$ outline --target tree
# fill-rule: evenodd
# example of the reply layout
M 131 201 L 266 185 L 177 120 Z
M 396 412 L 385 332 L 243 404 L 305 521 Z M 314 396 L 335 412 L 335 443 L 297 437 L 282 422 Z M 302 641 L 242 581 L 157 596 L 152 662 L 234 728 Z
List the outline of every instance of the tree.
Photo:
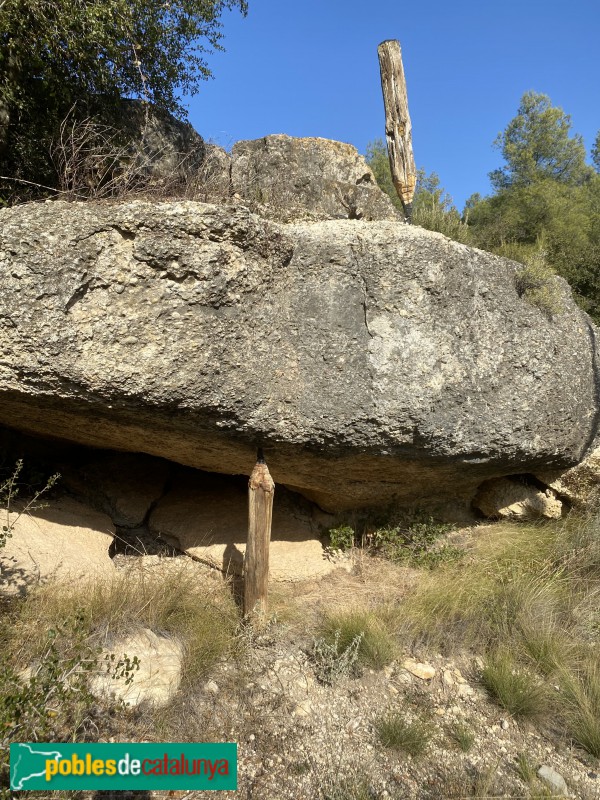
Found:
M 499 134 L 494 144 L 501 152 L 506 162 L 505 166 L 490 173 L 491 184 L 498 191 L 517 186 L 527 186 L 539 181 L 549 179 L 566 184 L 580 184 L 590 176 L 591 170 L 585 162 L 585 150 L 582 137 L 578 135 L 570 136 L 571 119 L 560 108 L 551 106 L 550 97 L 530 91 L 523 94 L 517 115 L 509 123 L 505 130 Z
M 3 152 L 15 174 L 41 165 L 40 150 L 47 150 L 49 138 L 74 105 L 81 116 L 99 115 L 105 120 L 123 96 L 137 97 L 180 116 L 185 115 L 179 94 L 194 94 L 202 80 L 211 76 L 204 56 L 210 48 L 220 49 L 221 28 L 220 17 L 224 9 L 236 7 L 246 13 L 245 0 L 44 0 L 1 0 L 0 5 L 0 157 Z
M 591 152 L 593 164 L 594 164 L 596 171 L 600 173 L 600 130 L 596 136 Z

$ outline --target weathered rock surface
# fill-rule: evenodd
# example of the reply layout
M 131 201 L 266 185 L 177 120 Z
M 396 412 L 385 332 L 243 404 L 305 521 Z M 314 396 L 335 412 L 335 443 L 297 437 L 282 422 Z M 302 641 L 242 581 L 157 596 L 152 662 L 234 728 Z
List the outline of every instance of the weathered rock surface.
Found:
M 115 529 L 109 517 L 69 498 L 63 498 L 31 512 L 19 515 L 17 511 L 9 515 L 10 523 L 14 525 L 13 534 L 0 551 L 0 591 L 12 594 L 22 592 L 35 584 L 49 580 L 72 581 L 87 576 L 95 576 L 100 579 L 109 578 L 114 575 L 115 570 L 109 555 L 109 549 Z
M 334 510 L 391 502 L 425 504 L 459 498 L 470 502 L 483 479 L 571 466 L 579 461 L 595 435 L 597 407 L 593 331 L 589 319 L 575 306 L 563 281 L 564 312 L 550 319 L 517 295 L 514 263 L 450 241 L 440 235 L 395 222 L 346 220 L 286 225 L 263 220 L 241 207 L 219 207 L 189 202 L 101 205 L 54 202 L 0 211 L 0 422 L 11 427 L 95 446 L 149 453 L 208 471 L 248 475 L 254 464 L 256 444 L 263 444 L 273 479 Z
M 597 504 L 600 497 L 600 447 L 595 446 L 579 464 L 566 471 L 538 470 L 536 474 L 536 478 L 550 487 L 558 496 L 567 500 L 572 507 L 582 509 Z
M 414 676 L 419 678 L 422 680 L 431 680 L 436 674 L 436 670 L 432 665 L 415 661 L 414 659 L 406 659 L 401 666 Z
M 473 501 L 473 506 L 482 512 L 485 516 L 496 519 L 534 519 L 538 518 L 557 519 L 562 516 L 562 503 L 550 487 L 544 491 L 534 486 L 506 478 L 500 478 L 487 481 L 482 484 Z
M 567 796 L 569 795 L 567 783 L 562 776 L 558 772 L 548 765 L 541 765 L 536 774 L 550 787 L 553 796 Z
M 101 655 L 99 661 L 103 663 L 104 657 L 114 655 L 117 660 L 128 658 L 131 666 L 136 658 L 139 665 L 129 670 L 133 680 L 128 684 L 124 677 L 117 677 L 107 672 L 96 675 L 91 683 L 92 692 L 99 696 L 106 695 L 114 697 L 130 706 L 136 706 L 145 703 L 158 707 L 166 706 L 180 686 L 183 655 L 183 645 L 176 639 L 158 635 L 149 629 L 142 630 L 114 642 Z
M 235 480 L 216 475 L 198 473 L 190 476 L 181 476 L 173 482 L 175 487 L 160 500 L 152 512 L 149 521 L 150 530 L 198 559 L 230 574 L 241 574 L 246 545 L 248 526 L 248 500 L 247 479 Z M 318 534 L 318 525 L 312 516 L 310 504 L 294 496 L 282 487 L 278 487 L 275 494 L 270 551 L 270 578 L 274 580 L 299 580 L 321 577 L 334 571 L 340 564 L 328 558 Z
M 170 466 L 167 462 L 139 454 L 118 453 L 104 453 L 75 466 L 64 464 L 60 467 L 61 485 L 94 507 L 109 515 L 116 526 L 128 528 L 135 528 L 143 524 L 152 506 L 162 495 L 168 478 Z
M 320 138 L 296 138 L 284 135 L 271 135 L 258 140 L 240 141 L 234 145 L 231 158 L 231 189 L 244 202 L 264 216 L 283 222 L 298 220 L 353 219 L 373 220 L 400 219 L 389 198 L 378 186 L 372 171 L 363 158 L 352 145 Z

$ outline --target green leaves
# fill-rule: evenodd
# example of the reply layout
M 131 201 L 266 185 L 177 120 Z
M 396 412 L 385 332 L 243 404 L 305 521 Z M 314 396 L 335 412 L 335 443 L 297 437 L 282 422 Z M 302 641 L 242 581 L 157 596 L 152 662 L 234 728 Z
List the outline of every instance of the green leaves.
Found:
M 571 123 L 570 116 L 557 107 L 553 107 L 548 96 L 530 91 L 523 95 L 517 114 L 503 132 L 499 134 L 494 144 L 501 152 L 506 162 L 505 166 L 490 173 L 491 183 L 497 191 L 515 186 L 526 186 L 541 180 L 550 179 L 567 184 L 580 184 L 590 176 L 591 169 L 585 164 L 585 149 L 581 135 L 570 136 Z
M 96 116 L 110 124 L 121 97 L 139 97 L 183 118 L 185 114 L 180 95 L 196 93 L 200 83 L 211 75 L 205 56 L 212 49 L 220 49 L 221 29 L 220 16 L 224 10 L 236 8 L 246 14 L 246 0 L 169 0 L 165 2 L 148 2 L 144 0 L 4 0 L 0 6 L 0 173 L 53 186 L 53 170 L 48 158 L 49 145 L 60 123 L 75 106 L 81 118 Z

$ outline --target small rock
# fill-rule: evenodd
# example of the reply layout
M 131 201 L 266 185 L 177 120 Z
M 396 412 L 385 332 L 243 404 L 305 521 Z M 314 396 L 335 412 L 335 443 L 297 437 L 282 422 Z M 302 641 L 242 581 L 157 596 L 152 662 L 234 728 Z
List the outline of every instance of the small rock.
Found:
M 386 678 L 391 678 L 393 674 L 394 670 L 394 668 L 393 667 L 388 665 L 384 667 L 383 672 Z
M 541 779 L 556 793 L 562 796 L 568 796 L 568 787 L 563 777 L 552 768 L 546 765 L 542 765 L 538 770 L 537 775 Z
M 507 720 L 503 719 L 500 724 L 502 730 L 508 730 L 509 728 L 509 723 Z
M 445 669 L 442 674 L 442 678 L 443 682 L 446 687 L 450 687 L 454 686 L 455 681 L 450 671 Z
M 436 672 L 435 668 L 429 664 L 414 661 L 409 659 L 403 662 L 402 667 L 413 675 L 423 680 L 430 680 L 435 676 Z
M 305 701 L 300 703 L 296 704 L 293 713 L 296 717 L 305 717 L 309 716 L 312 711 L 312 706 L 309 701 Z
M 204 692 L 215 695 L 219 693 L 219 688 L 217 684 L 214 680 L 209 680 L 204 686 Z

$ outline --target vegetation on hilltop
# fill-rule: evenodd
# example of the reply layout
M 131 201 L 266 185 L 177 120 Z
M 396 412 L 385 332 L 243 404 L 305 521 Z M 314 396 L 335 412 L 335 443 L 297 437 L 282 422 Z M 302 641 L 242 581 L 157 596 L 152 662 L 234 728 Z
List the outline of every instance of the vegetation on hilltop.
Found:
M 600 170 L 600 131 L 591 150 L 593 167 L 586 163 L 584 142 L 579 135 L 572 135 L 570 117 L 560 108 L 553 106 L 546 95 L 526 91 L 516 114 L 493 144 L 503 155 L 504 165 L 489 174 L 494 192 L 487 198 L 475 193 L 468 199 L 461 215 L 441 185 L 437 176 L 420 170 L 414 204 L 413 223 L 442 233 L 460 242 L 467 243 L 521 262 L 539 278 L 542 272 L 546 287 L 553 271 L 566 278 L 573 288 L 577 301 L 596 321 L 600 322 Z M 387 192 L 395 203 L 399 203 L 392 184 L 385 148 L 381 139 L 368 145 L 367 158 L 382 189 Z M 548 306 L 556 305 L 551 297 Z

